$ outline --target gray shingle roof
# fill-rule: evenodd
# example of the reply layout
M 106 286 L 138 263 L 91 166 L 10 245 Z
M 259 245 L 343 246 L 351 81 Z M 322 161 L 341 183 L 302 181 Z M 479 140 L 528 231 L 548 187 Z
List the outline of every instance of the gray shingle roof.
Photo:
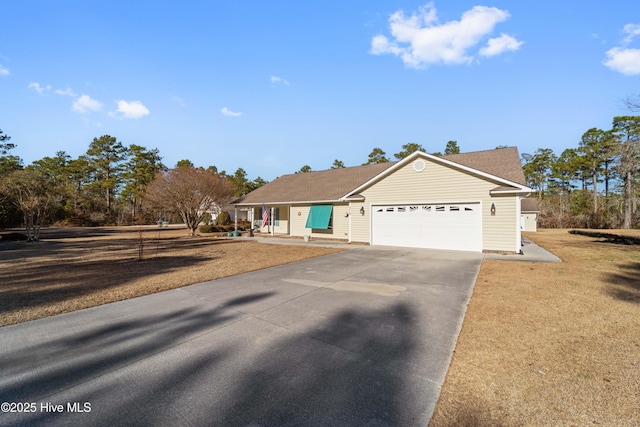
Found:
M 398 163 L 397 161 L 385 163 L 286 175 L 278 178 L 235 201 L 238 204 L 257 204 L 268 203 L 272 204 L 296 202 L 335 201 L 348 194 Z M 517 148 L 511 147 L 499 149 L 444 156 L 444 159 L 517 183 L 525 185 L 525 181 Z
M 503 148 L 444 156 L 444 158 L 453 162 L 461 164 L 519 184 L 526 185 L 524 174 L 522 168 L 518 151 L 516 147 Z
M 312 201 L 334 201 L 339 199 L 395 164 L 395 162 L 384 163 L 320 171 L 286 175 L 280 177 L 246 195 L 235 203 L 245 204 L 268 203 L 278 203 Z
M 521 211 L 524 212 L 538 212 L 540 211 L 538 205 L 537 200 L 533 198 L 525 198 L 521 200 Z

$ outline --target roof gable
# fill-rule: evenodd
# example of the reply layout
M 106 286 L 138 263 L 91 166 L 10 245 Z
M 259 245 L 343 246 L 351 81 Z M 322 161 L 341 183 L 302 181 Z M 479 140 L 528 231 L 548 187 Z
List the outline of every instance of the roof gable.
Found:
M 496 183 L 512 192 L 531 191 L 526 185 L 517 148 L 512 147 L 453 155 L 441 157 L 418 151 L 414 153 L 385 170 L 366 183 L 350 192 L 347 196 L 360 192 L 418 158 L 422 158 L 476 175 L 482 178 Z M 504 176 L 496 175 L 497 172 Z

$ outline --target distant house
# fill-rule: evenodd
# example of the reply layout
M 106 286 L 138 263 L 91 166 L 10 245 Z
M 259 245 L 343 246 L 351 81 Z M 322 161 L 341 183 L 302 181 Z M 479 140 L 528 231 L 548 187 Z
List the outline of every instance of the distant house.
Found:
M 505 148 L 439 157 L 421 152 L 415 152 L 401 161 L 297 174 L 285 175 L 232 202 L 238 210 L 247 210 L 248 218 L 260 231 L 291 236 L 311 236 L 380 245 L 472 251 L 490 250 L 519 252 L 521 248 L 521 200 L 532 192 L 526 185 L 517 148 Z M 263 207 L 267 211 L 266 222 L 262 220 Z
M 210 222 L 215 222 L 216 219 L 218 215 L 222 212 L 222 208 L 219 204 L 215 202 L 210 202 L 212 203 L 201 205 L 199 211 L 198 209 L 198 214 L 208 213 L 209 214 L 211 218 Z
M 521 222 L 522 230 L 524 231 L 537 232 L 537 216 L 540 211 L 539 210 L 538 204 L 536 199 L 529 198 L 521 199 Z

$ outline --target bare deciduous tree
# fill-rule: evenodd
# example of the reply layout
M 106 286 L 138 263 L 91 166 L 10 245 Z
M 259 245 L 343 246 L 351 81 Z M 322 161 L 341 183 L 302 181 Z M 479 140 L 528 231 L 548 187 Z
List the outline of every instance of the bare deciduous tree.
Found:
M 180 167 L 163 172 L 158 173 L 152 183 L 147 187 L 145 199 L 150 206 L 164 210 L 168 212 L 179 214 L 183 222 L 190 231 L 190 236 L 194 236 L 199 225 L 203 218 L 205 211 L 213 202 L 221 206 L 230 201 L 234 194 L 234 190 L 229 181 L 210 171 L 183 167 Z
M 49 209 L 56 200 L 55 194 L 51 189 L 48 182 L 40 172 L 32 168 L 16 171 L 5 177 L 2 182 L 2 191 L 10 197 L 10 199 L 23 214 L 27 235 L 29 241 L 37 241 L 39 238 L 39 231 L 45 220 Z
M 627 108 L 631 111 L 640 111 L 640 95 L 635 95 L 637 96 L 629 96 L 625 98 L 623 102 L 626 107 Z

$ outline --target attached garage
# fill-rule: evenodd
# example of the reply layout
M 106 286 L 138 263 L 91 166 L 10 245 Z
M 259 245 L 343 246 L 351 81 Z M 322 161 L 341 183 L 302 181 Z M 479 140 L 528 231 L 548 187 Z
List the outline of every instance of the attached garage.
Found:
M 475 203 L 439 203 L 376 205 L 372 206 L 372 245 L 400 246 L 422 248 L 482 252 L 482 216 L 481 203 Z

